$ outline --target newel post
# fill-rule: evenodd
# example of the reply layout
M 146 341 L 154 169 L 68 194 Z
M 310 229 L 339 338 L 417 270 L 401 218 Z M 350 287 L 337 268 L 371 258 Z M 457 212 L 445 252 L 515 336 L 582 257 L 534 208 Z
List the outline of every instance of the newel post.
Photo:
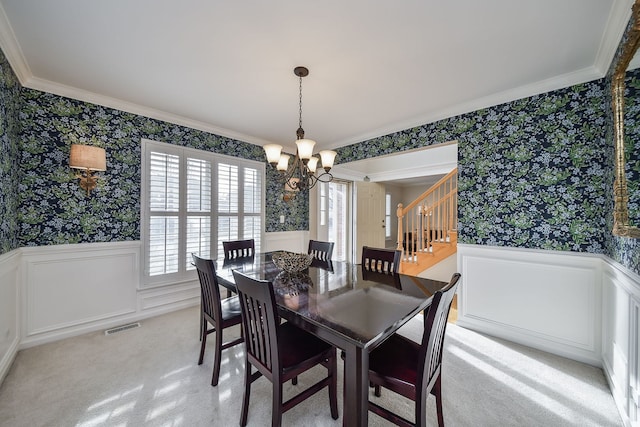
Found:
M 398 225 L 397 246 L 397 250 L 403 250 L 402 244 L 403 240 L 403 229 L 402 220 L 404 215 L 403 212 L 403 204 L 399 203 L 397 207 L 397 212 L 396 212 L 398 220 Z

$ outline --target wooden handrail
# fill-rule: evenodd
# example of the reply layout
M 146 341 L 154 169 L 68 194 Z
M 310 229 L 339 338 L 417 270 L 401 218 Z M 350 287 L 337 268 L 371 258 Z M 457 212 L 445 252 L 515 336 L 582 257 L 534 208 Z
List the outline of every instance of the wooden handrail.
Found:
M 457 229 L 457 168 L 455 168 L 404 208 L 401 202 L 397 207 L 398 227 L 398 242 L 397 249 L 402 251 L 403 261 L 417 262 L 417 252 L 430 253 L 433 241 L 450 242 L 450 232 Z
M 413 208 L 426 198 L 436 191 L 437 187 L 438 188 L 453 177 L 457 177 L 457 173 L 458 169 L 455 168 L 436 183 L 419 196 L 412 202 L 404 208 L 403 215 L 407 212 Z

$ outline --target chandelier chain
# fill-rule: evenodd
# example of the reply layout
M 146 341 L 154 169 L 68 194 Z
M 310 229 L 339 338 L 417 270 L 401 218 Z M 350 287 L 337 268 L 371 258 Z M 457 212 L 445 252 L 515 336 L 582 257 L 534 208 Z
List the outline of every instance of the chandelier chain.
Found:
M 302 76 L 299 76 L 299 128 L 302 128 Z

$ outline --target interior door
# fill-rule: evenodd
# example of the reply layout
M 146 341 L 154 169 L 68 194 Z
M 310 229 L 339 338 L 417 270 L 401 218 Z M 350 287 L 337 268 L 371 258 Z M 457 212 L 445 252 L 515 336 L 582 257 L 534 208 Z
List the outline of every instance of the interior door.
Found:
M 356 194 L 355 249 L 355 262 L 360 264 L 363 246 L 369 246 L 381 248 L 385 248 L 385 186 L 379 183 L 365 182 L 355 182 Z

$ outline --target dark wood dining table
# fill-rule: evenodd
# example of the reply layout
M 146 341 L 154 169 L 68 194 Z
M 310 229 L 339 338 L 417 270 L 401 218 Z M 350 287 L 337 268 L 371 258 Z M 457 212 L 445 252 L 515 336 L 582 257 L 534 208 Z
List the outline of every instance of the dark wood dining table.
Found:
M 433 294 L 448 283 L 399 274 L 391 275 L 363 272 L 360 265 L 343 262 L 323 262 L 315 260 L 309 268 L 300 273 L 288 273 L 275 266 L 271 258 L 272 253 L 262 253 L 250 258 L 229 263 L 217 260 L 216 271 L 219 284 L 231 290 L 236 290 L 232 270 L 238 270 L 256 279 L 272 281 L 280 316 L 290 322 L 343 350 L 345 355 L 344 378 L 343 426 L 368 426 L 368 386 L 369 352 L 388 338 L 405 323 L 430 305 Z

